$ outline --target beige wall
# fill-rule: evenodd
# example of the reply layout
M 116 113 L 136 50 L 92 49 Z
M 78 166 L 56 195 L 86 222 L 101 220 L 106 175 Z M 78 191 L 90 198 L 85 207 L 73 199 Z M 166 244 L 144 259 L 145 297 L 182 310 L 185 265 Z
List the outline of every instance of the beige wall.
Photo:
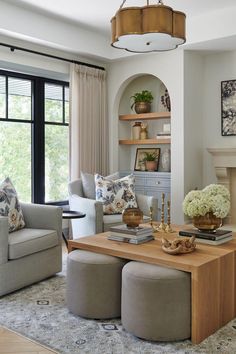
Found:
M 204 60 L 204 98 L 203 102 L 204 106 L 203 125 L 203 184 L 205 185 L 216 182 L 216 177 L 211 156 L 206 149 L 211 148 L 236 147 L 236 136 L 221 136 L 221 81 L 236 79 L 236 51 L 229 52 L 225 52 L 216 54 L 207 55 Z
M 184 60 L 184 174 L 185 178 L 184 183 L 184 189 L 187 194 L 190 190 L 197 188 L 202 189 L 203 169 L 202 161 L 203 157 L 203 117 L 204 109 L 203 105 L 204 93 L 204 80 L 203 76 L 204 60 L 200 54 L 196 52 L 185 51 Z

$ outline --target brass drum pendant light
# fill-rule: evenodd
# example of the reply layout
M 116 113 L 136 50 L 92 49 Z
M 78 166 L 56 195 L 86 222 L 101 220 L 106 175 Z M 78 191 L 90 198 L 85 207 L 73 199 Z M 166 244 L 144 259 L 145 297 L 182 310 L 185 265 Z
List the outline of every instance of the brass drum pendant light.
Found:
M 162 0 L 159 0 L 157 5 L 149 5 L 149 1 L 147 1 L 147 6 L 139 7 L 130 7 L 122 8 L 126 0 L 124 0 L 115 15 L 111 20 L 112 34 L 112 46 L 116 48 L 128 50 L 126 51 L 141 53 L 157 51 L 166 51 L 175 49 L 186 41 L 185 34 L 185 22 L 186 16 L 183 12 L 175 11 L 170 7 L 164 5 Z

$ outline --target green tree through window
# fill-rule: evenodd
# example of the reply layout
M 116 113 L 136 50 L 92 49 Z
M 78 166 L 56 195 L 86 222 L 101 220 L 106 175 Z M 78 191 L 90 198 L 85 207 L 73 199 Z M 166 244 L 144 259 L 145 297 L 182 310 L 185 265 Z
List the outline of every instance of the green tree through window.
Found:
M 16 189 L 19 196 L 20 200 L 27 202 L 31 202 L 31 124 L 14 123 L 4 122 L 1 121 L 0 124 L 0 167 L 1 165 L 0 174 L 0 179 L 2 180 L 8 176 L 10 177 Z
M 2 180 L 8 176 L 10 177 L 17 190 L 21 201 L 47 202 L 67 200 L 67 188 L 69 172 L 68 154 L 69 144 L 68 114 L 69 96 L 68 83 L 39 78 L 26 75 L 0 71 L 0 179 Z

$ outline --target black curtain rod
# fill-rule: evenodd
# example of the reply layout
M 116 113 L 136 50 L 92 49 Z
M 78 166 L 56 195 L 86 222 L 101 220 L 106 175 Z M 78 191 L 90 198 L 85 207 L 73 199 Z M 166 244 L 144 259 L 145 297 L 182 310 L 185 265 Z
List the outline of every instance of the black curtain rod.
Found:
M 102 70 L 106 70 L 104 69 L 106 68 L 95 65 L 87 63 L 74 60 L 68 59 L 62 57 L 56 56 L 41 52 L 32 50 L 25 48 L 8 44 L 0 42 L 0 46 L 7 47 L 13 52 L 14 50 L 18 50 L 30 53 L 47 57 L 51 58 L 68 62 L 81 65 L 87 66 L 93 68 L 99 69 Z

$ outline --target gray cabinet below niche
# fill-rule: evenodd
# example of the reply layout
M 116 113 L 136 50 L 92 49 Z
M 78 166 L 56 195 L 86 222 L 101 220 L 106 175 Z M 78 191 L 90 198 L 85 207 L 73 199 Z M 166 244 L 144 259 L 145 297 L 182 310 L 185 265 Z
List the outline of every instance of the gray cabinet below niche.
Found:
M 135 192 L 141 194 L 150 196 L 154 196 L 157 201 L 158 208 L 153 217 L 154 220 L 161 221 L 161 213 L 162 193 L 166 194 L 165 195 L 165 222 L 167 222 L 167 201 L 170 200 L 171 184 L 171 173 L 165 172 L 150 172 L 128 171 L 119 171 L 120 177 L 123 177 L 129 174 L 134 174 L 135 178 Z

